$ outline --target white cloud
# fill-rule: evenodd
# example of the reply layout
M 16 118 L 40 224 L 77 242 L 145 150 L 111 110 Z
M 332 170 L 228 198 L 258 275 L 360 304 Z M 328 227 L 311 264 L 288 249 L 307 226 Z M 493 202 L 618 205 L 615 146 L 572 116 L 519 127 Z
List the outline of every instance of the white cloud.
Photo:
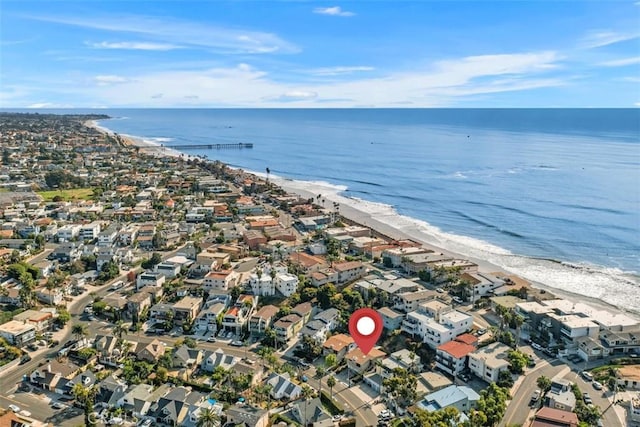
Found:
M 611 31 L 594 31 L 587 35 L 582 41 L 582 47 L 590 49 L 602 47 L 638 38 L 640 34 L 639 32 L 627 33 L 623 33 Z
M 283 94 L 277 97 L 267 98 L 265 99 L 270 100 L 284 102 L 300 101 L 307 100 L 311 100 L 316 99 L 319 95 L 315 92 L 309 91 L 293 90 L 295 91 L 290 91 Z
M 603 62 L 597 65 L 608 67 L 618 67 L 637 64 L 640 64 L 640 56 L 636 57 L 626 58 L 615 60 L 614 60 Z
M 123 16 L 106 16 L 91 18 L 55 16 L 28 16 L 27 18 L 48 22 L 113 32 L 142 35 L 150 39 L 156 39 L 161 44 L 165 44 L 205 48 L 227 53 L 294 53 L 299 51 L 298 47 L 284 40 L 272 33 L 209 25 L 198 22 L 175 19 L 133 15 Z
M 164 51 L 172 50 L 180 47 L 173 44 L 164 43 L 142 42 L 105 42 L 93 43 L 86 43 L 88 46 L 99 49 L 114 49 L 137 50 Z
M 39 109 L 58 108 L 73 108 L 73 106 L 69 104 L 63 104 L 47 102 L 41 102 L 39 103 L 34 103 L 27 106 L 26 107 L 26 108 L 33 109 Z
M 340 6 L 335 6 L 333 7 L 328 7 L 324 8 L 320 7 L 314 9 L 313 12 L 317 14 L 336 16 L 348 17 L 356 15 L 355 14 L 355 13 L 348 11 L 343 11 Z
M 124 83 L 128 81 L 129 80 L 125 78 L 120 76 L 114 75 L 99 75 L 94 77 L 94 81 L 99 85 L 102 86 L 114 84 Z
M 351 74 L 357 72 L 363 72 L 372 71 L 376 68 L 368 66 L 339 66 L 335 67 L 330 67 L 313 69 L 308 72 L 312 74 L 320 76 L 333 76 L 338 75 Z
M 200 106 L 279 107 L 284 102 L 292 102 L 301 107 L 351 107 L 355 105 L 390 106 L 410 105 L 416 107 L 450 106 L 467 97 L 494 93 L 518 91 L 561 86 L 568 82 L 570 78 L 547 74 L 559 71 L 561 58 L 556 52 L 531 52 L 527 53 L 474 56 L 435 62 L 431 67 L 403 72 L 392 72 L 374 77 L 366 77 L 359 75 L 343 81 L 325 81 L 306 83 L 304 87 L 295 82 L 286 82 L 272 77 L 264 71 L 243 63 L 231 68 L 221 67 L 191 70 L 175 69 L 123 77 L 127 81 L 107 86 L 97 84 L 89 88 L 60 87 L 59 91 L 72 92 L 92 100 L 91 105 L 102 104 L 113 106 L 146 106 L 151 98 L 156 106 Z

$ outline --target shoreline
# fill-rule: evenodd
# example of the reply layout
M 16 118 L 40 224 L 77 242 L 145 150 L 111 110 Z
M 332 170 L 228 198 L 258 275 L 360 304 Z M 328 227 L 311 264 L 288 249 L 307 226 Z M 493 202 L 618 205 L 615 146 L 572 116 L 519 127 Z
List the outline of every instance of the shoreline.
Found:
M 426 248 L 451 256 L 467 259 L 478 264 L 478 271 L 485 273 L 499 274 L 505 277 L 513 276 L 518 278 L 517 282 L 526 282 L 528 287 L 541 290 L 556 297 L 588 304 L 596 308 L 610 311 L 614 310 L 640 320 L 640 312 L 636 312 L 619 307 L 596 298 L 569 292 L 538 282 L 524 278 L 517 274 L 483 259 L 467 256 L 447 248 L 439 246 L 425 240 L 414 234 L 410 234 L 398 228 L 374 218 L 371 214 L 358 209 L 342 201 L 336 200 L 343 196 L 339 194 L 333 195 L 323 194 L 324 203 L 315 202 L 325 208 L 332 207 L 334 201 L 340 205 L 339 214 L 349 220 L 353 222 L 372 229 L 379 233 L 398 240 L 412 240 L 418 242 Z M 295 187 L 295 182 L 304 182 L 277 177 L 271 177 L 270 180 L 288 192 L 294 193 L 306 198 L 315 198 L 317 194 Z M 262 174 L 246 171 L 260 177 Z
M 422 230 L 416 230 L 414 226 L 407 226 L 412 230 L 406 231 L 396 224 L 393 225 L 374 217 L 373 213 L 353 205 L 362 204 L 375 204 L 377 203 L 348 197 L 341 194 L 347 187 L 324 183 L 289 179 L 272 175 L 269 180 L 286 191 L 307 198 L 315 198 L 318 194 L 322 194 L 323 203 L 315 202 L 325 208 L 331 208 L 334 202 L 340 206 L 339 214 L 350 221 L 360 224 L 382 234 L 398 240 L 413 240 L 431 250 L 477 263 L 479 272 L 490 273 L 496 273 L 505 277 L 514 276 L 527 283 L 530 288 L 542 290 L 556 297 L 578 302 L 587 303 L 595 308 L 610 311 L 614 310 L 640 320 L 640 306 L 636 311 L 624 307 L 620 307 L 596 297 L 589 296 L 552 286 L 540 281 L 530 279 L 517 272 L 496 264 L 486 259 L 462 253 L 447 247 L 447 242 L 432 243 L 433 236 Z M 139 147 L 146 153 L 155 157 L 194 158 L 202 159 L 200 157 L 187 155 L 176 150 L 163 148 L 159 143 L 147 140 L 141 137 L 123 134 L 118 134 L 128 143 L 124 145 Z M 101 126 L 95 121 L 89 121 L 86 125 L 108 134 L 116 133 Z M 265 174 L 240 168 L 227 166 L 232 169 L 237 169 L 261 179 L 265 179 Z M 396 216 L 413 221 L 424 221 L 402 215 L 396 212 Z M 206 162 L 214 161 L 205 157 Z M 315 186 L 314 192 L 308 187 Z M 494 248 L 504 251 L 502 248 Z

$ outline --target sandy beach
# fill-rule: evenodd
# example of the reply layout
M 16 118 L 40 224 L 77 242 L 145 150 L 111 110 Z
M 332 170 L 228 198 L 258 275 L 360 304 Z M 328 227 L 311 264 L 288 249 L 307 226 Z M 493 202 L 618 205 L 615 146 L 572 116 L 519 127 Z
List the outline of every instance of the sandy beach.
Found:
M 297 194 L 305 198 L 315 198 L 322 193 L 322 198 L 317 203 L 328 209 L 333 210 L 334 202 L 339 205 L 339 214 L 345 218 L 351 221 L 373 229 L 382 234 L 397 240 L 407 239 L 419 242 L 425 247 L 434 251 L 462 259 L 467 259 L 476 263 L 481 272 L 497 274 L 503 277 L 511 277 L 516 283 L 516 289 L 524 285 L 537 289 L 541 289 L 560 298 L 589 304 L 595 308 L 615 312 L 622 312 L 634 318 L 640 319 L 640 313 L 624 310 L 595 298 L 590 298 L 583 295 L 568 292 L 537 282 L 527 280 L 485 260 L 460 254 L 444 246 L 438 246 L 431 243 L 420 231 L 415 229 L 407 232 L 375 218 L 368 212 L 355 208 L 353 199 L 345 202 L 347 198 L 337 193 L 335 189 L 327 187 L 327 191 L 313 192 L 304 188 L 308 183 L 280 178 L 272 176 L 271 181 L 289 192 Z

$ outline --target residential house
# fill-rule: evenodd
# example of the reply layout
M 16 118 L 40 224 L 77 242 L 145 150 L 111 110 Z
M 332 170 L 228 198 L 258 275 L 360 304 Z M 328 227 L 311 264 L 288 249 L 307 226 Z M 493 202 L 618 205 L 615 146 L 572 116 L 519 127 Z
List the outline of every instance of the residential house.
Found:
M 110 375 L 96 385 L 97 392 L 95 399 L 95 407 L 98 409 L 102 408 L 115 407 L 118 401 L 124 397 L 128 386 L 127 386 L 126 382 L 121 381 L 113 375 Z
M 319 313 L 309 322 L 304 326 L 300 332 L 301 336 L 307 336 L 313 339 L 317 342 L 320 343 L 324 342 L 328 333 L 336 328 L 338 321 L 339 323 L 340 311 L 334 308 L 330 308 Z
M 394 308 L 405 313 L 416 311 L 422 303 L 435 299 L 438 294 L 434 291 L 430 290 L 422 289 L 421 290 L 396 294 L 393 299 Z
M 434 349 L 441 345 L 454 339 L 455 337 L 464 333 L 471 329 L 473 322 L 472 316 L 456 310 L 454 310 L 434 318 L 419 312 L 414 312 L 408 313 L 402 324 L 402 330 L 412 335 L 421 337 L 424 342 Z
M 100 247 L 109 247 L 114 245 L 118 234 L 118 227 L 116 224 L 112 224 L 98 235 L 98 240 L 97 245 Z
M 417 403 L 417 407 L 426 411 L 431 412 L 437 411 L 449 407 L 454 407 L 460 412 L 466 412 L 475 407 L 480 397 L 474 390 L 466 386 L 451 385 L 450 386 L 425 396 L 424 399 Z
M 230 407 L 226 410 L 227 422 L 234 426 L 249 427 L 267 427 L 269 423 L 269 411 L 246 405 L 238 406 L 235 405 Z
M 144 287 L 162 287 L 166 280 L 166 276 L 162 273 L 158 272 L 151 272 L 147 271 L 138 275 L 136 279 L 136 290 L 139 290 Z
M 436 348 L 436 367 L 443 371 L 455 376 L 461 373 L 466 367 L 469 354 L 476 350 L 476 347 L 456 340 L 453 340 L 441 345 Z
M 327 427 L 335 425 L 331 416 L 324 408 L 320 398 L 314 398 L 312 399 L 303 401 L 299 401 L 293 404 L 291 408 L 287 413 L 290 417 L 301 425 L 305 426 L 320 427 Z
M 75 261 L 80 259 L 82 255 L 82 250 L 84 246 L 82 243 L 69 242 L 65 242 L 60 244 L 55 248 L 50 256 L 55 259 L 62 263 L 71 263 Z
M 187 369 L 191 371 L 201 363 L 203 355 L 201 351 L 197 349 L 193 349 L 183 344 L 183 345 L 177 348 L 174 348 L 172 355 L 172 366 L 175 368 L 180 368 Z
M 377 348 L 373 348 L 366 356 L 358 346 L 348 353 L 346 354 L 345 358 L 347 362 L 348 369 L 355 374 L 363 374 L 374 366 L 374 362 L 377 360 L 382 360 L 387 354 Z
M 323 354 L 326 356 L 330 354 L 334 354 L 338 362 L 342 361 L 346 355 L 348 353 L 354 349 L 356 345 L 353 339 L 350 335 L 342 334 L 335 334 L 328 338 L 323 344 Z
M 131 316 L 135 319 L 139 319 L 145 309 L 150 307 L 154 300 L 153 298 L 153 294 L 144 290 L 128 297 L 127 302 L 127 309 Z
M 276 321 L 273 325 L 273 328 L 276 333 L 277 340 L 281 343 L 286 343 L 290 340 L 295 337 L 302 327 L 304 322 L 302 317 L 294 313 L 285 316 Z
M 273 280 L 270 275 L 266 274 L 260 274 L 252 273 L 249 278 L 249 286 L 251 287 L 253 295 L 266 296 L 271 296 L 275 295 L 275 284 Z
M 236 272 L 229 270 L 223 270 L 221 271 L 214 271 L 207 273 L 204 279 L 203 283 L 203 287 L 205 291 L 226 291 L 236 286 L 237 284 L 238 275 Z
M 51 360 L 33 370 L 29 376 L 30 383 L 34 385 L 35 387 L 54 392 L 59 382 L 65 383 L 76 375 L 81 367 L 70 361 L 61 362 L 57 360 Z
M 96 379 L 94 374 L 91 370 L 87 370 L 79 373 L 69 380 L 65 381 L 59 381 L 56 385 L 55 392 L 61 395 L 68 397 L 73 397 L 73 389 L 76 384 L 81 384 L 85 387 L 92 387 L 96 383 Z
M 266 305 L 259 310 L 251 316 L 249 323 L 249 330 L 252 335 L 256 335 L 260 336 L 265 332 L 267 328 L 270 328 L 273 322 L 273 319 L 278 312 L 279 308 L 275 306 L 271 305 Z
M 4 338 L 11 344 L 18 347 L 24 346 L 34 341 L 36 334 L 36 329 L 34 325 L 29 322 L 13 320 L 0 325 L 0 335 Z
M 292 274 L 286 273 L 277 273 L 274 280 L 275 286 L 280 293 L 286 297 L 290 296 L 297 291 L 299 281 L 298 277 Z
M 377 310 L 383 320 L 384 328 L 390 331 L 393 331 L 401 328 L 402 322 L 404 318 L 404 314 L 396 311 L 388 307 L 383 307 Z
M 271 386 L 271 395 L 274 399 L 283 400 L 294 400 L 300 397 L 302 393 L 302 388 L 298 385 L 292 382 L 288 373 L 279 374 L 274 372 L 267 378 L 266 383 Z
M 572 384 L 570 381 L 563 378 L 560 378 L 551 380 L 551 387 L 545 396 L 545 406 L 560 410 L 572 412 L 576 407 L 576 397 L 571 388 Z
M 201 365 L 202 370 L 209 372 L 213 372 L 218 366 L 226 370 L 232 369 L 234 366 L 240 362 L 241 359 L 242 358 L 226 354 L 220 348 L 213 352 L 206 352 L 202 360 Z
M 467 354 L 469 359 L 468 364 L 469 368 L 474 375 L 490 383 L 497 382 L 500 372 L 508 370 L 509 366 L 508 353 L 511 349 L 507 346 L 499 342 L 495 342 L 479 349 Z
M 138 343 L 135 352 L 136 356 L 138 360 L 142 360 L 153 363 L 157 362 L 164 353 L 165 351 L 165 344 L 158 340 L 159 339 L 155 339 L 148 344 L 142 343 Z
M 535 415 L 530 427 L 547 427 L 551 426 L 558 427 L 577 427 L 579 424 L 578 415 L 570 411 L 557 409 L 548 407 L 542 407 Z
M 98 361 L 102 364 L 113 366 L 118 366 L 123 355 L 121 351 L 118 347 L 118 341 L 117 337 L 110 335 L 96 335 L 93 345 L 97 351 Z
M 170 279 L 172 279 L 179 275 L 181 268 L 179 264 L 175 264 L 167 262 L 163 262 L 156 265 L 154 271 L 161 274 Z
M 185 387 L 174 387 L 167 394 L 159 398 L 157 403 L 152 406 L 149 416 L 153 417 L 156 425 L 173 426 L 196 427 L 198 420 L 198 415 L 201 409 L 209 408 L 213 406 L 208 400 L 205 394 L 195 391 Z
M 190 322 L 196 319 L 196 318 L 199 313 L 203 303 L 202 297 L 185 296 L 179 301 L 173 304 L 174 322 L 179 325 Z
M 292 308 L 291 313 L 299 315 L 302 319 L 302 323 L 309 321 L 310 318 L 313 311 L 313 307 L 311 303 L 309 302 L 305 302 L 307 303 L 301 303 Z
M 337 263 L 333 265 L 333 269 L 335 269 L 338 274 L 338 283 L 343 284 L 356 280 L 366 275 L 367 270 L 365 264 L 359 261 L 349 261 L 347 262 Z
M 140 418 L 146 415 L 149 411 L 154 401 L 152 398 L 154 387 L 151 385 L 143 383 L 132 386 L 128 389 L 122 398 L 119 399 L 116 406 L 122 408 L 127 411 L 131 411 L 133 415 Z
M 50 326 L 53 319 L 53 313 L 50 311 L 45 311 L 27 310 L 12 317 L 14 321 L 25 322 L 34 326 L 36 332 L 41 332 L 47 330 Z
M 196 319 L 195 324 L 196 329 L 202 331 L 206 331 L 212 333 L 216 333 L 218 330 L 218 322 L 222 320 L 222 316 L 227 306 L 223 303 L 218 302 L 211 305 L 207 308 L 203 309 L 198 315 Z

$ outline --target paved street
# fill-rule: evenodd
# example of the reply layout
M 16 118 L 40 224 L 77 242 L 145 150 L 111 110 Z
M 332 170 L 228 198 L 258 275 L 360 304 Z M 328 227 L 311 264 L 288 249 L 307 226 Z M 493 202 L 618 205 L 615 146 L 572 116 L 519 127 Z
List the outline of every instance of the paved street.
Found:
M 532 414 L 533 412 L 528 406 L 533 393 L 537 388 L 537 378 L 544 375 L 551 379 L 567 367 L 561 362 L 557 360 L 547 361 L 543 360 L 538 362 L 537 366 L 532 370 L 527 370 L 525 376 L 509 404 L 502 420 L 499 426 L 516 425 L 523 425 Z
M 593 388 L 593 383 L 584 381 L 580 375 L 577 372 L 573 371 L 563 377 L 577 384 L 582 392 L 588 392 L 592 399 L 594 405 L 598 406 L 603 413 L 602 418 L 604 426 L 618 427 L 624 425 L 613 408 L 611 402 L 608 397 L 614 393 L 603 390 L 599 391 Z

